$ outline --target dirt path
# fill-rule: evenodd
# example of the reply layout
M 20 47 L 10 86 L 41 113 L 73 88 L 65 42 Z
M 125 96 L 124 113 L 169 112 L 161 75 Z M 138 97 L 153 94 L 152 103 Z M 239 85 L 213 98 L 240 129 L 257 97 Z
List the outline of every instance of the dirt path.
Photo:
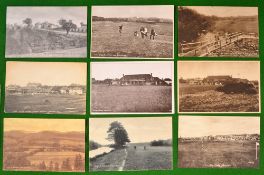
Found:
M 125 153 L 125 155 L 124 160 L 123 160 L 121 165 L 118 169 L 118 171 L 123 171 L 123 170 L 125 166 L 126 161 L 128 153 L 127 154 L 127 149 L 124 149 Z

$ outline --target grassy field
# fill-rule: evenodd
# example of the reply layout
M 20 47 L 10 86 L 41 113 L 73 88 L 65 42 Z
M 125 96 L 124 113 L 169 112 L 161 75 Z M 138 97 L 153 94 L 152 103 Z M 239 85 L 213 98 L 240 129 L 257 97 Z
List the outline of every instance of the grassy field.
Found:
M 240 94 L 227 94 L 213 90 L 214 88 L 210 86 L 196 85 L 189 85 L 191 86 L 186 85 L 182 86 L 180 83 L 179 88 L 179 111 L 182 112 L 259 112 L 259 97 L 257 93 L 257 95 Z
M 6 40 L 6 57 L 86 57 L 87 53 L 87 41 L 86 34 L 82 33 L 71 33 L 71 31 L 68 35 L 63 31 L 56 31 L 25 28 L 15 30 L 7 29 Z
M 58 95 L 54 94 L 52 95 L 6 95 L 5 104 L 5 112 L 9 112 L 14 113 L 12 112 L 29 113 L 54 113 L 75 114 L 81 114 L 85 113 L 86 109 L 86 95 Z
M 146 58 L 150 57 L 157 58 L 173 58 L 173 24 L 165 23 L 159 23 L 151 24 L 135 22 L 122 22 L 100 21 L 93 21 L 92 28 L 92 39 L 91 56 L 94 57 L 141 57 Z M 139 30 L 141 26 L 146 26 L 149 30 L 153 27 L 158 35 L 155 40 L 150 40 L 149 36 L 143 40 L 140 36 L 138 37 L 134 37 L 134 32 Z M 118 31 L 118 26 L 123 25 L 123 31 L 121 37 Z
M 172 147 L 167 146 L 161 147 L 162 146 L 153 147 L 148 145 L 150 144 L 146 144 L 146 150 L 144 150 L 144 146 L 141 144 L 130 144 L 127 148 L 119 149 L 111 152 L 105 155 L 99 157 L 93 160 L 90 160 L 90 171 L 114 171 L 118 170 L 122 167 L 122 170 L 159 170 L 172 169 Z M 122 163 L 125 159 L 125 163 L 123 167 L 122 166 Z M 136 150 L 135 151 L 134 146 L 138 146 Z
M 92 92 L 91 96 L 92 104 L 92 112 L 172 112 L 172 86 L 119 86 L 97 85 L 92 85 Z
M 255 160 L 256 150 L 255 148 L 256 142 L 252 141 L 234 142 L 230 141 L 231 142 L 217 142 L 209 141 L 205 142 L 197 141 L 191 141 L 187 142 L 180 142 L 178 147 L 179 151 L 178 156 L 178 166 L 182 168 L 188 167 L 197 168 L 215 167 L 218 168 L 258 168 L 259 164 L 259 160 Z

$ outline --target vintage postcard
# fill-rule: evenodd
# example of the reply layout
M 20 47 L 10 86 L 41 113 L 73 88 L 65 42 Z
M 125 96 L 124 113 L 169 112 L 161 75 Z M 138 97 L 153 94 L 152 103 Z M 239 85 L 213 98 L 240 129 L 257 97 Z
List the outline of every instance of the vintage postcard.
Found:
M 178 167 L 183 168 L 259 168 L 260 150 L 260 117 L 254 117 L 208 116 L 179 116 L 179 127 L 178 150 Z
M 90 160 L 89 169 L 91 171 L 124 171 L 157 170 L 172 170 L 172 117 L 138 117 L 134 118 L 130 117 L 131 118 L 89 118 L 89 162 Z
M 87 56 L 87 7 L 49 7 L 20 6 L 22 7 L 13 6 L 7 8 L 6 35 L 6 51 L 5 56 L 9 58 L 32 57 L 62 57 L 83 58 Z
M 52 171 L 61 172 L 85 172 L 85 120 L 81 119 L 44 119 L 22 118 L 4 118 L 4 133 L 3 156 L 3 169 L 9 171 L 47 171 L 54 172 Z
M 153 58 L 168 58 L 172 59 L 174 54 L 174 5 L 145 5 L 141 6 L 92 6 L 92 13 L 91 54 L 91 58 L 111 58 L 120 57 Z
M 172 61 L 156 61 L 152 62 L 95 62 L 91 63 L 91 112 L 94 113 L 172 113 L 174 110 L 174 65 Z
M 189 113 L 204 112 L 215 112 L 213 113 L 228 112 L 233 113 L 260 112 L 260 61 L 178 61 L 178 111 L 182 113 L 185 112 Z
M 6 82 L 5 105 L 5 112 L 10 113 L 45 113 L 68 114 L 84 114 L 86 111 L 86 90 L 87 68 L 87 63 L 53 62 L 31 62 L 9 61 L 6 65 Z
M 252 57 L 259 58 L 259 30 L 258 7 L 236 7 L 214 6 L 180 6 L 178 9 L 178 55 L 181 57 L 191 57 L 195 56 L 200 57 Z

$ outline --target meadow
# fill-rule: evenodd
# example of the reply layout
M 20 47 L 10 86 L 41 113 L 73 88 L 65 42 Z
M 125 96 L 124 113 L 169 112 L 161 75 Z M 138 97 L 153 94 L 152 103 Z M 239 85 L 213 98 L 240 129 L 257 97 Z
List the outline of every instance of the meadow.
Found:
M 87 42 L 86 33 L 76 33 L 70 32 L 67 36 L 65 31 L 60 31 L 48 30 L 40 29 L 22 28 L 14 30 L 11 29 L 7 29 L 6 40 L 6 57 L 86 57 L 87 53 Z
M 167 170 L 172 169 L 172 146 L 149 146 L 149 143 L 136 143 L 134 144 L 129 144 L 126 148 L 120 149 L 115 150 L 107 154 L 97 157 L 96 159 L 90 160 L 90 171 L 105 171 L 130 170 Z M 135 145 L 138 149 L 133 149 Z M 126 162 L 122 166 L 123 161 Z M 147 148 L 144 150 L 144 146 Z
M 258 168 L 259 164 L 259 160 L 260 159 L 256 160 L 256 142 L 254 141 L 196 141 L 187 141 L 183 142 L 179 142 L 178 148 L 179 150 L 178 157 L 178 166 L 182 168 L 240 168 Z
M 37 95 L 6 95 L 5 100 L 5 112 L 14 113 L 14 112 L 23 113 L 53 113 L 74 114 L 82 114 L 86 112 L 86 95 L 69 95 L 55 94 L 43 95 L 39 94 Z
M 91 56 L 94 57 L 130 57 L 153 58 L 173 58 L 173 23 L 156 23 L 152 24 L 139 22 L 124 22 L 102 21 L 92 21 L 92 33 Z M 142 39 L 141 36 L 135 37 L 134 32 L 139 30 L 143 26 L 147 27 L 149 31 L 153 27 L 158 35 L 154 40 L 150 40 L 149 37 Z M 117 30 L 119 25 L 123 25 L 123 30 L 121 36 Z
M 179 111 L 182 112 L 259 112 L 259 94 L 254 95 L 248 94 L 227 94 L 213 90 L 218 86 L 212 87 L 214 86 L 200 85 L 185 85 L 179 84 Z
M 147 112 L 172 112 L 172 86 L 119 86 L 97 85 L 92 85 L 91 96 L 91 106 L 92 112 Z

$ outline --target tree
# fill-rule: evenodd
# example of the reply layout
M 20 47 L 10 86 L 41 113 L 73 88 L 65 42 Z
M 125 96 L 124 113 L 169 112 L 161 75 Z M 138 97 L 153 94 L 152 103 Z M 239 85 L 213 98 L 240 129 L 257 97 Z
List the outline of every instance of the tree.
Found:
M 78 26 L 71 21 L 73 20 L 66 21 L 68 20 L 62 19 L 60 19 L 59 22 L 60 26 L 61 24 L 62 29 L 66 30 L 66 34 L 68 35 L 69 31 L 72 29 L 76 29 L 77 27 Z
M 28 27 L 32 25 L 32 19 L 30 18 L 25 18 L 27 19 L 23 20 L 23 24 L 24 22 Z
M 61 169 L 67 171 L 71 171 L 72 169 L 71 170 L 70 160 L 68 157 L 65 161 L 64 159 L 62 163 Z
M 48 169 L 49 171 L 53 171 L 54 169 L 53 161 L 50 161 Z
M 125 144 L 130 142 L 130 140 L 128 136 L 128 134 L 126 130 L 120 122 L 116 121 L 115 121 L 111 123 L 109 128 L 107 132 L 108 133 L 108 137 L 107 140 L 112 141 L 116 142 L 115 143 L 116 148 L 117 147 L 121 147 L 125 145 Z
M 58 162 L 55 162 L 54 169 L 55 171 L 59 171 L 59 166 Z
M 47 166 L 46 168 L 46 165 L 44 161 L 39 164 L 39 169 L 42 170 L 46 170 Z
M 84 162 L 82 158 L 81 154 L 77 154 L 79 155 L 76 155 L 74 163 L 74 169 L 77 170 L 84 170 Z

